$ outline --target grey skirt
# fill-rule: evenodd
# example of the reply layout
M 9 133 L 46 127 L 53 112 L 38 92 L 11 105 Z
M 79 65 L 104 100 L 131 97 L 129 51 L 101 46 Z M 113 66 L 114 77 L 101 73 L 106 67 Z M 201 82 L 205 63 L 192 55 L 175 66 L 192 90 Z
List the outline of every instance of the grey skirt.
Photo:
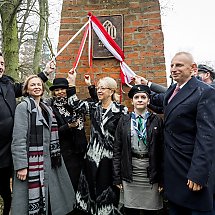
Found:
M 133 180 L 131 183 L 124 181 L 123 182 L 123 190 L 121 193 L 120 200 L 124 205 L 124 206 L 128 208 L 132 208 L 150 210 L 158 210 L 162 208 L 163 206 L 163 202 L 162 197 L 158 191 L 158 184 L 153 184 L 152 186 L 149 182 L 149 178 L 147 178 L 147 172 L 146 168 L 149 166 L 149 162 L 148 158 L 144 159 L 138 159 L 133 157 L 132 160 L 132 164 L 133 170 L 132 172 L 133 176 Z

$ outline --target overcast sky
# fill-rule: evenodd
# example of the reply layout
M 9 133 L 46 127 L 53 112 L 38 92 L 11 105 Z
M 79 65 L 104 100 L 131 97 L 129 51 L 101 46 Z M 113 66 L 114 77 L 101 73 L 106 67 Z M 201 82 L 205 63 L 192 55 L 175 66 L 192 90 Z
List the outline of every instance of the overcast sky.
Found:
M 50 14 L 49 19 L 49 27 L 50 25 L 49 32 L 49 36 L 52 42 L 53 48 L 56 55 L 58 42 L 59 36 L 60 25 L 61 13 L 63 0 L 49 0 L 49 10 Z M 66 40 L 65 43 L 67 42 Z
M 206 63 L 212 66 L 215 66 L 215 0 L 206 0 L 202 1 L 198 0 L 160 0 L 161 7 L 164 7 L 162 13 L 162 22 L 164 37 L 165 55 L 166 59 L 167 71 L 169 70 L 170 61 L 174 54 L 179 51 L 187 51 L 193 54 L 194 58 L 197 63 Z

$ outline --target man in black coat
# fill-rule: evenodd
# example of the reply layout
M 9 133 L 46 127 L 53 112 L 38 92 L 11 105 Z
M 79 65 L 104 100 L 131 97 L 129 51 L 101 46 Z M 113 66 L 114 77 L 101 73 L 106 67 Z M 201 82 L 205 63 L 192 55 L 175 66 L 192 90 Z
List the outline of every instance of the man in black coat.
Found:
M 5 66 L 4 59 L 1 52 L 0 55 L 0 195 L 3 199 L 4 203 L 4 210 L 3 215 L 8 215 L 10 210 L 11 200 L 10 179 L 12 171 L 11 145 L 12 137 L 13 124 L 14 120 L 14 115 L 16 104 L 16 98 L 22 96 L 22 84 L 18 83 L 14 83 L 14 81 L 11 77 L 4 75 L 5 70 Z M 38 76 L 44 81 L 48 80 L 46 76 L 54 70 L 50 67 L 46 74 L 42 72 Z
M 214 88 L 215 88 L 215 72 L 213 68 L 208 66 L 204 64 L 199 64 L 198 67 L 198 76 L 200 76 L 203 82 L 204 82 L 208 84 Z
M 213 195 L 214 175 L 212 173 L 214 168 L 215 150 L 215 146 L 214 142 L 215 138 L 215 114 L 214 110 L 215 106 L 215 89 L 191 76 L 196 68 L 192 55 L 186 52 L 178 52 L 173 58 L 171 62 L 171 75 L 176 83 L 168 88 L 168 90 L 164 93 L 154 95 L 151 99 L 151 102 L 160 103 L 164 108 L 164 138 L 165 148 L 164 171 L 164 188 L 165 194 L 170 203 L 170 215 L 181 215 L 188 214 L 192 215 L 203 214 L 207 215 L 212 214 L 213 202 Z

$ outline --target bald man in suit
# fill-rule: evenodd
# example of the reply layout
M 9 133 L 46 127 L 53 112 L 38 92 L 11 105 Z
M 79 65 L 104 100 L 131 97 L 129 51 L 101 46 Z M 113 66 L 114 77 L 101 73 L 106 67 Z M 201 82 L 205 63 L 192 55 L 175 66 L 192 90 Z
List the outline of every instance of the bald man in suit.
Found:
M 171 75 L 176 84 L 169 87 L 165 93 L 154 94 L 151 99 L 151 104 L 162 105 L 164 109 L 164 135 L 165 147 L 164 170 L 164 188 L 165 194 L 170 203 L 170 215 L 209 215 L 213 214 L 212 210 L 213 206 L 213 196 L 214 174 L 212 174 L 214 169 L 215 149 L 215 99 L 215 89 L 204 83 L 198 80 L 192 75 L 197 66 L 194 62 L 192 55 L 186 52 L 178 52 L 173 58 L 171 62 Z

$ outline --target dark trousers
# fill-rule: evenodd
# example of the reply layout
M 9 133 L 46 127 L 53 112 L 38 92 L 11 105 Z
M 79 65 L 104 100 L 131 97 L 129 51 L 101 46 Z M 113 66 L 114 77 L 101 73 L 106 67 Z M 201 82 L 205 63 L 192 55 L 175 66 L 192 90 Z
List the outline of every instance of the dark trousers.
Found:
M 11 174 L 12 170 L 11 167 L 7 167 L 3 168 L 0 168 L 0 194 L 4 202 L 4 206 L 3 215 L 9 215 L 9 213 L 11 205 L 11 195 L 10 182 Z
M 79 180 L 80 175 L 82 167 L 83 167 L 84 155 L 84 153 L 72 153 L 69 155 L 65 153 L 67 152 L 62 151 L 62 153 L 64 161 L 66 168 L 71 180 L 73 187 L 74 191 L 77 192 Z
M 169 202 L 169 215 L 213 215 L 213 211 L 212 210 L 210 211 L 199 211 L 186 208 L 175 204 L 171 202 Z

